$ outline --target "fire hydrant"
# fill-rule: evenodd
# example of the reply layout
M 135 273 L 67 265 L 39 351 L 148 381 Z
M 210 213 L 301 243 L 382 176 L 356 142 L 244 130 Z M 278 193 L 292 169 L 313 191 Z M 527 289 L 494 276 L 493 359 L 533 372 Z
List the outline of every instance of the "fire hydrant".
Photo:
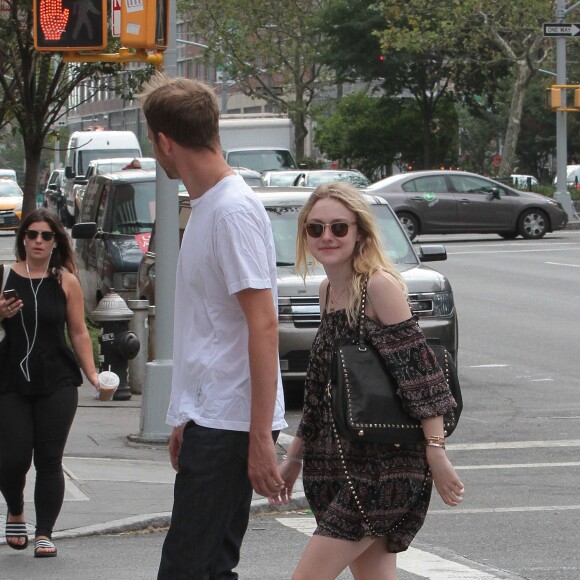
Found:
M 101 328 L 99 339 L 99 371 L 110 370 L 118 375 L 120 379 L 119 386 L 113 397 L 114 400 L 128 400 L 132 397 L 127 374 L 129 360 L 136 357 L 140 349 L 140 343 L 136 334 L 129 331 L 129 322 L 133 316 L 133 312 L 128 307 L 123 299 L 113 289 L 100 301 L 97 307 L 92 313 L 93 320 L 99 324 Z

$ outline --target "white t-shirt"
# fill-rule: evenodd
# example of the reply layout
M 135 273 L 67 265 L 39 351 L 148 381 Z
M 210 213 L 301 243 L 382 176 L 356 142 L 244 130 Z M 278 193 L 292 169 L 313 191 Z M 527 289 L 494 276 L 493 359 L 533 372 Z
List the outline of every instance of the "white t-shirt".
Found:
M 269 219 L 263 205 L 239 175 L 226 177 L 199 198 L 191 202 L 192 211 L 184 233 L 177 268 L 174 335 L 174 361 L 171 397 L 167 417 L 168 424 L 177 426 L 191 420 L 202 426 L 237 431 L 249 431 L 251 415 L 251 387 L 248 348 L 248 329 L 246 320 L 235 294 L 247 288 L 271 289 L 277 312 L 276 260 L 274 243 Z M 278 388 L 272 430 L 279 430 L 287 426 L 284 417 L 284 401 L 281 377 L 278 368 Z

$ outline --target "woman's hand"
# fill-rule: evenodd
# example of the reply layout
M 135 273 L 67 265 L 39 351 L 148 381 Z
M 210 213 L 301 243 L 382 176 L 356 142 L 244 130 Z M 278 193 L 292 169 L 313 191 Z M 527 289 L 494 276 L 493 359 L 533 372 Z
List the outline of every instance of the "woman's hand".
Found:
M 90 373 L 88 377 L 87 377 L 90 382 L 94 388 L 98 391 L 100 391 L 99 374 L 99 373 L 95 371 L 91 373 Z
M 11 298 L 7 300 L 3 295 L 0 295 L 0 314 L 4 320 L 4 318 L 10 318 L 16 315 L 23 306 L 23 302 L 18 298 Z
M 444 503 L 450 506 L 458 506 L 463 500 L 464 486 L 446 455 L 444 449 L 436 448 L 427 446 L 426 450 L 427 458 L 435 486 L 440 496 Z
M 269 497 L 268 500 L 270 504 L 279 506 L 283 504 L 288 505 L 291 499 L 294 485 L 300 474 L 302 467 L 301 462 L 294 459 L 284 459 L 279 466 L 280 477 L 284 480 L 284 485 L 281 489 L 278 496 Z

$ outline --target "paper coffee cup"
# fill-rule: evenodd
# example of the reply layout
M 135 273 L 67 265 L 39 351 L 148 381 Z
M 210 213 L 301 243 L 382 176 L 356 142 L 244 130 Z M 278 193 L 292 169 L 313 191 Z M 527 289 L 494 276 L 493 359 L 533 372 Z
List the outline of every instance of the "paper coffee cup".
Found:
M 100 389 L 98 395 L 99 400 L 103 401 L 107 401 L 111 400 L 120 383 L 120 378 L 116 373 L 109 371 L 104 371 L 99 374 L 99 381 Z

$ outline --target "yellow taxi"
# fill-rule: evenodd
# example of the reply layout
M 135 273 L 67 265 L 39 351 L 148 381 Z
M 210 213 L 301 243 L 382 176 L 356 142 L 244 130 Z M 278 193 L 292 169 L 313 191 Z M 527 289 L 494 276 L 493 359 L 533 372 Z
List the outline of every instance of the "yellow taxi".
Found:
M 22 190 L 14 180 L 9 178 L 0 178 L 0 230 L 17 230 L 20 224 L 22 212 L 23 194 Z

